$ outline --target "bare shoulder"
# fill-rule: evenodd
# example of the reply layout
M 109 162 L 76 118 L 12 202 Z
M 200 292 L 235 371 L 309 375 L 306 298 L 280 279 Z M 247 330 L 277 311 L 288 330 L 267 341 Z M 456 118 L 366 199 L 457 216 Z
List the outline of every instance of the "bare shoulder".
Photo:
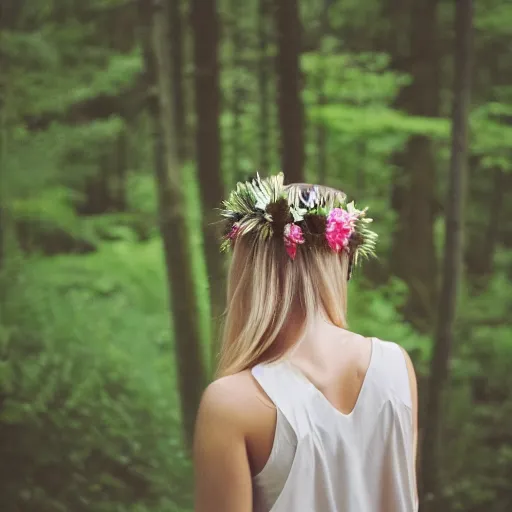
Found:
M 231 423 L 238 420 L 241 421 L 245 418 L 245 412 L 252 401 L 256 399 L 258 391 L 256 384 L 249 370 L 248 370 L 218 379 L 211 383 L 204 391 L 199 410 L 199 417 L 203 419 L 206 415 L 211 421 L 215 419 L 220 421 L 227 420 Z
M 404 357 L 409 374 L 415 375 L 414 366 L 409 354 L 408 353 L 405 348 L 398 343 L 389 341 L 385 341 L 378 338 L 373 338 L 373 339 L 382 344 L 384 344 L 390 347 L 394 345 L 394 349 L 399 349 L 402 353 Z

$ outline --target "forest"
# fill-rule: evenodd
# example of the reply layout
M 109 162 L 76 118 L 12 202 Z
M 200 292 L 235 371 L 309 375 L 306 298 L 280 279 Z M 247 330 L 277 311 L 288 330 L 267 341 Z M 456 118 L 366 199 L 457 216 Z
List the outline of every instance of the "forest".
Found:
M 283 170 L 287 182 L 321 183 L 338 188 L 370 208 L 379 240 L 376 258 L 357 270 L 349 286 L 349 329 L 399 343 L 410 352 L 418 375 L 420 403 L 419 477 L 421 511 L 508 512 L 512 511 L 512 105 L 512 1 L 501 0 L 1 0 L 0 13 L 0 505 L 1 512 L 192 512 L 193 476 L 190 453 L 197 404 L 206 385 L 213 378 L 224 306 L 227 257 L 219 252 L 218 206 L 237 182 L 257 173 L 265 177 Z

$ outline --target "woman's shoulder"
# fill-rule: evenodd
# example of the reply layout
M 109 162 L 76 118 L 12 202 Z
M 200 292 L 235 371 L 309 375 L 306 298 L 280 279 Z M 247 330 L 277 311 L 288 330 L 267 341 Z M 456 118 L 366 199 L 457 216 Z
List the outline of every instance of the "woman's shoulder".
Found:
M 413 363 L 406 349 L 398 343 L 374 338 L 376 344 L 374 346 L 380 353 L 381 368 L 385 371 L 385 376 L 388 383 L 393 384 L 396 391 L 407 405 L 411 406 L 411 404 L 416 402 L 417 388 L 416 376 Z
M 405 359 L 408 365 L 411 363 L 409 354 L 405 348 L 399 343 L 394 341 L 385 340 L 375 337 L 371 338 L 378 347 L 382 350 L 393 353 L 397 354 L 401 354 Z
M 229 417 L 231 421 L 238 421 L 243 424 L 247 422 L 248 413 L 262 405 L 261 392 L 258 385 L 252 376 L 251 370 L 245 370 L 235 374 L 222 377 L 210 383 L 204 392 L 201 401 L 200 409 L 210 411 L 216 416 L 220 416 Z
M 249 369 L 235 374 L 222 377 L 215 380 L 208 385 L 203 394 L 202 401 L 203 404 L 229 409 L 236 407 L 250 396 L 252 390 L 252 386 Z

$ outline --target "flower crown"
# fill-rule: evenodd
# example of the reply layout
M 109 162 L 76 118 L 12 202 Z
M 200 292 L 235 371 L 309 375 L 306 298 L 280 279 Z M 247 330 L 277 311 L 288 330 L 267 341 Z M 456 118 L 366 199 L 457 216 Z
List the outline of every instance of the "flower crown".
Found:
M 246 182 L 239 182 L 223 205 L 220 213 L 226 220 L 226 229 L 221 249 L 226 251 L 238 237 L 252 233 L 265 238 L 276 237 L 281 239 L 289 257 L 294 260 L 297 253 L 297 247 L 301 244 L 324 247 L 337 253 L 345 250 L 351 258 L 351 263 L 356 264 L 360 257 L 369 257 L 374 255 L 377 234 L 370 230 L 368 226 L 373 220 L 365 216 L 367 209 L 361 210 L 356 209 L 354 202 L 346 204 L 346 195 L 339 191 L 314 185 L 284 185 L 284 174 L 280 174 L 264 179 L 258 177 Z

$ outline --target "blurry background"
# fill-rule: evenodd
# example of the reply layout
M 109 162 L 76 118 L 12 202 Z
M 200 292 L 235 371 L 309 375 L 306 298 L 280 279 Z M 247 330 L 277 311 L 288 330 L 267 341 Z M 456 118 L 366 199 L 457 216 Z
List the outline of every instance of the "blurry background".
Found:
M 512 275 L 512 4 L 505 0 L 475 1 L 471 80 L 465 75 L 467 51 L 462 20 L 458 54 L 455 50 L 455 18 L 467 20 L 469 0 L 87 0 L 2 0 L 0 24 L 0 505 L 1 512 L 166 512 L 191 510 L 191 470 L 188 451 L 199 394 L 212 375 L 224 298 L 225 256 L 219 255 L 214 209 L 236 181 L 260 171 L 263 176 L 284 169 L 288 181 L 314 181 L 342 188 L 362 206 L 369 205 L 379 234 L 378 259 L 357 272 L 350 286 L 350 329 L 399 342 L 410 351 L 418 371 L 422 410 L 422 479 L 425 483 L 424 504 L 435 503 L 435 511 L 503 512 L 512 510 L 512 290 L 509 283 Z M 457 187 L 448 189 L 450 171 L 464 170 L 464 146 L 456 149 L 461 161 L 450 165 L 451 115 L 455 90 L 459 100 L 471 92 L 470 109 L 460 105 L 458 130 L 465 127 L 464 112 L 469 113 L 469 145 L 462 273 L 454 326 L 440 305 L 453 296 L 443 280 L 445 221 L 449 205 L 457 205 Z M 426 389 L 437 397 L 426 416 Z M 428 383 L 434 346 L 439 358 Z

